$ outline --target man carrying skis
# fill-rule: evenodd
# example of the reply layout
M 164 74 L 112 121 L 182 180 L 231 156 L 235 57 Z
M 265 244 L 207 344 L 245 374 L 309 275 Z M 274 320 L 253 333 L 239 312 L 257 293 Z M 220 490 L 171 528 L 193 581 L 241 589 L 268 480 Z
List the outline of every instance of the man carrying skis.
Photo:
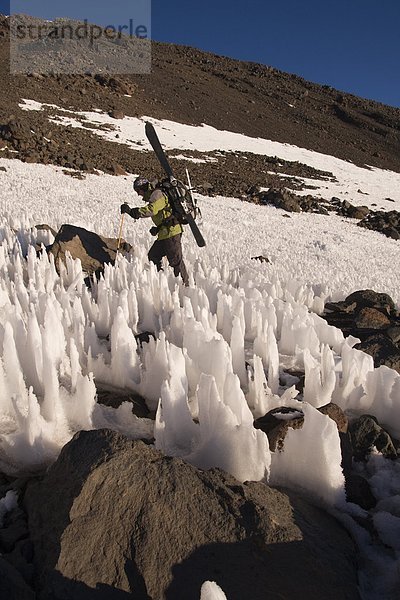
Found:
M 131 208 L 127 203 L 121 204 L 121 214 L 129 214 L 132 218 L 137 219 L 151 217 L 155 225 L 150 230 L 151 235 L 157 235 L 157 239 L 149 250 L 148 256 L 149 260 L 155 264 L 158 271 L 161 270 L 162 257 L 167 257 L 168 263 L 174 270 L 176 276 L 180 275 L 185 285 L 188 286 L 188 276 L 185 264 L 183 260 L 181 238 L 183 230 L 182 226 L 172 212 L 168 197 L 161 189 L 154 187 L 145 177 L 137 177 L 133 184 L 133 188 L 146 204 L 144 207 L 136 208 Z

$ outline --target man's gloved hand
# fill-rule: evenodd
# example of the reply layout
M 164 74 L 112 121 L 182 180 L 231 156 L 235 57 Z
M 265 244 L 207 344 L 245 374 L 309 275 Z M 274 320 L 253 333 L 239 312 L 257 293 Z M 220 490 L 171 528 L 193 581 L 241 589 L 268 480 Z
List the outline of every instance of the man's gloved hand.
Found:
M 126 203 L 123 203 L 120 208 L 121 215 L 122 214 L 130 214 L 131 210 L 130 206 Z
M 140 217 L 139 208 L 135 207 L 135 208 L 130 209 L 130 216 L 134 219 L 139 219 Z
M 159 228 L 155 226 L 153 227 L 149 230 L 149 231 L 152 236 L 156 236 L 158 234 Z

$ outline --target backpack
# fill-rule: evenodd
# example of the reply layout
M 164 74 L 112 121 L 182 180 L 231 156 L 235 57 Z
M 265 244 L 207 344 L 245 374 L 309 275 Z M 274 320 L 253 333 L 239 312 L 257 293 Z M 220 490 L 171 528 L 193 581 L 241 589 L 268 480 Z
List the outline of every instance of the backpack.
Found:
M 180 181 L 175 179 L 171 180 L 166 178 L 157 183 L 156 187 L 162 190 L 167 196 L 174 216 L 180 224 L 184 225 L 189 224 L 185 215 L 190 215 L 195 220 L 201 217 L 201 212 L 197 204 L 195 199 L 186 185 Z

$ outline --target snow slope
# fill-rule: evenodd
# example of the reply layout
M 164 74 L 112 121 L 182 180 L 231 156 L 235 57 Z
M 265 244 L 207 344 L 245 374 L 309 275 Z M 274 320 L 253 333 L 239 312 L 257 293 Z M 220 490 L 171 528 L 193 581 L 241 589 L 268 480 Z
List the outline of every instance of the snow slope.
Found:
M 0 241 L 0 466 L 4 471 L 36 470 L 53 461 L 73 433 L 83 428 L 111 427 L 131 437 L 155 437 L 155 445 L 167 454 L 180 456 L 202 468 L 218 465 L 241 480 L 254 479 L 299 489 L 343 518 L 360 545 L 363 598 L 392 597 L 400 564 L 397 538 L 391 534 L 400 524 L 398 485 L 400 481 L 398 461 L 380 463 L 377 455 L 366 465 L 381 506 L 373 518 L 382 543 L 372 542 L 350 517 L 364 512 L 345 502 L 339 438 L 335 424 L 315 409 L 333 400 L 351 414 L 374 413 L 393 435 L 400 437 L 400 375 L 385 367 L 374 369 L 372 358 L 352 348 L 354 344 L 318 316 L 327 299 L 341 299 L 356 289 L 367 288 L 389 293 L 399 305 L 399 273 L 400 243 L 377 233 L 356 227 L 354 222 L 334 216 L 295 214 L 287 218 L 276 208 L 257 206 L 226 198 L 200 198 L 207 248 L 198 250 L 188 230 L 184 238 L 185 257 L 192 283 L 185 289 L 168 269 L 158 274 L 145 257 L 151 241 L 146 220 L 124 222 L 124 236 L 135 248 L 130 257 L 120 256 L 115 267 L 106 267 L 104 278 L 87 288 L 79 261 L 71 261 L 59 276 L 45 254 L 38 259 L 32 244 L 52 242 L 51 234 L 36 230 L 33 225 L 45 222 L 56 228 L 69 221 L 107 236 L 117 236 L 120 222 L 119 206 L 124 200 L 139 206 L 139 199 L 131 190 L 131 178 L 89 175 L 82 181 L 71 178 L 57 168 L 0 159 Z M 327 157 L 289 147 L 218 131 L 219 139 L 203 136 L 204 130 L 165 122 L 159 136 L 163 142 L 171 135 L 173 147 L 233 147 L 254 151 L 272 147 L 294 160 L 327 161 L 317 167 L 329 170 Z M 304 410 L 305 426 L 288 434 L 283 454 L 270 452 L 265 434 L 253 428 L 253 418 L 281 405 Z M 128 402 L 113 410 L 96 402 L 96 385 L 129 389 L 141 394 L 157 413 L 156 422 L 134 417 Z M 385 196 L 396 197 L 400 175 L 381 171 L 373 178 L 372 171 L 341 162 L 342 180 L 378 196 L 385 186 Z M 305 406 L 291 384 L 283 385 L 279 375 L 287 368 L 306 369 Z M 133 333 L 152 330 L 158 338 L 138 349 Z M 270 258 L 271 264 L 251 259 L 260 254 Z
M 92 125 L 105 127 L 102 129 L 92 129 L 93 133 L 113 142 L 123 144 L 140 151 L 151 149 L 144 132 L 144 121 L 151 121 L 159 133 L 160 139 L 165 149 L 196 150 L 202 152 L 217 150 L 236 152 L 249 152 L 262 155 L 275 156 L 287 161 L 298 161 L 319 170 L 333 173 L 333 180 L 299 179 L 314 188 L 303 192 L 328 199 L 335 196 L 343 200 L 348 200 L 355 205 L 365 205 L 380 210 L 393 210 L 400 205 L 400 173 L 369 167 L 361 168 L 351 163 L 327 155 L 290 145 L 259 138 L 255 138 L 227 131 L 220 131 L 205 124 L 200 127 L 191 126 L 166 120 L 161 121 L 148 117 L 137 118 L 131 117 L 116 120 L 100 110 L 93 112 L 76 112 L 53 105 L 42 104 L 25 98 L 19 106 L 25 110 L 34 110 L 39 111 L 50 108 L 52 112 L 51 120 L 61 125 L 81 128 Z
M 333 215 L 329 216 L 309 214 L 285 213 L 270 206 L 257 206 L 234 199 L 217 197 L 212 198 L 200 197 L 199 202 L 204 218 L 203 231 L 209 246 L 200 256 L 206 256 L 211 265 L 226 265 L 226 269 L 247 268 L 286 280 L 296 278 L 335 300 L 344 297 L 356 289 L 369 288 L 389 293 L 400 304 L 400 276 L 395 266 L 399 264 L 400 251 L 398 242 L 375 232 L 356 227 L 356 221 Z M 17 228 L 23 214 L 26 227 L 45 222 L 56 228 L 67 222 L 107 235 L 118 237 L 120 219 L 119 206 L 124 201 L 140 206 L 140 200 L 132 191 L 132 178 L 89 175 L 82 181 L 64 175 L 60 168 L 28 164 L 0 159 L 0 163 L 8 172 L 0 172 L 2 211 L 9 213 L 11 226 Z M 147 222 L 136 223 L 130 219 L 125 219 L 124 236 L 148 247 L 150 242 Z M 189 231 L 185 238 L 186 252 L 193 261 L 198 252 Z M 273 264 L 259 266 L 250 258 L 259 255 L 267 256 Z

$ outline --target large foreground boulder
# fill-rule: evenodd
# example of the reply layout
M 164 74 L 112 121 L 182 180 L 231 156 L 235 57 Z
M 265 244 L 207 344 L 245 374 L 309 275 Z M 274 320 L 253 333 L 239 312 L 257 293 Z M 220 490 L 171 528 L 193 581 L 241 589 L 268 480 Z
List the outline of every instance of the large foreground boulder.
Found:
M 224 591 L 229 600 L 292 598 L 316 600 L 358 599 L 354 546 L 346 531 L 334 519 L 305 501 L 259 483 L 241 484 L 220 470 L 202 471 L 178 459 L 166 457 L 141 441 L 131 441 L 113 431 L 79 432 L 63 449 L 58 459 L 41 482 L 31 483 L 25 497 L 31 536 L 34 545 L 39 599 L 66 600 L 92 599 L 177 600 L 199 599 L 201 584 L 207 580 L 215 581 Z
M 60 261 L 65 262 L 66 254 L 68 251 L 73 258 L 79 258 L 82 264 L 82 269 L 89 275 L 103 269 L 105 264 L 114 263 L 116 258 L 118 243 L 118 239 L 112 238 L 107 238 L 82 228 L 67 224 L 63 224 L 57 233 L 53 244 L 47 248 L 48 252 L 54 255 L 56 267 L 58 270 Z M 129 252 L 131 247 L 128 243 L 122 240 L 120 247 L 120 251 Z

